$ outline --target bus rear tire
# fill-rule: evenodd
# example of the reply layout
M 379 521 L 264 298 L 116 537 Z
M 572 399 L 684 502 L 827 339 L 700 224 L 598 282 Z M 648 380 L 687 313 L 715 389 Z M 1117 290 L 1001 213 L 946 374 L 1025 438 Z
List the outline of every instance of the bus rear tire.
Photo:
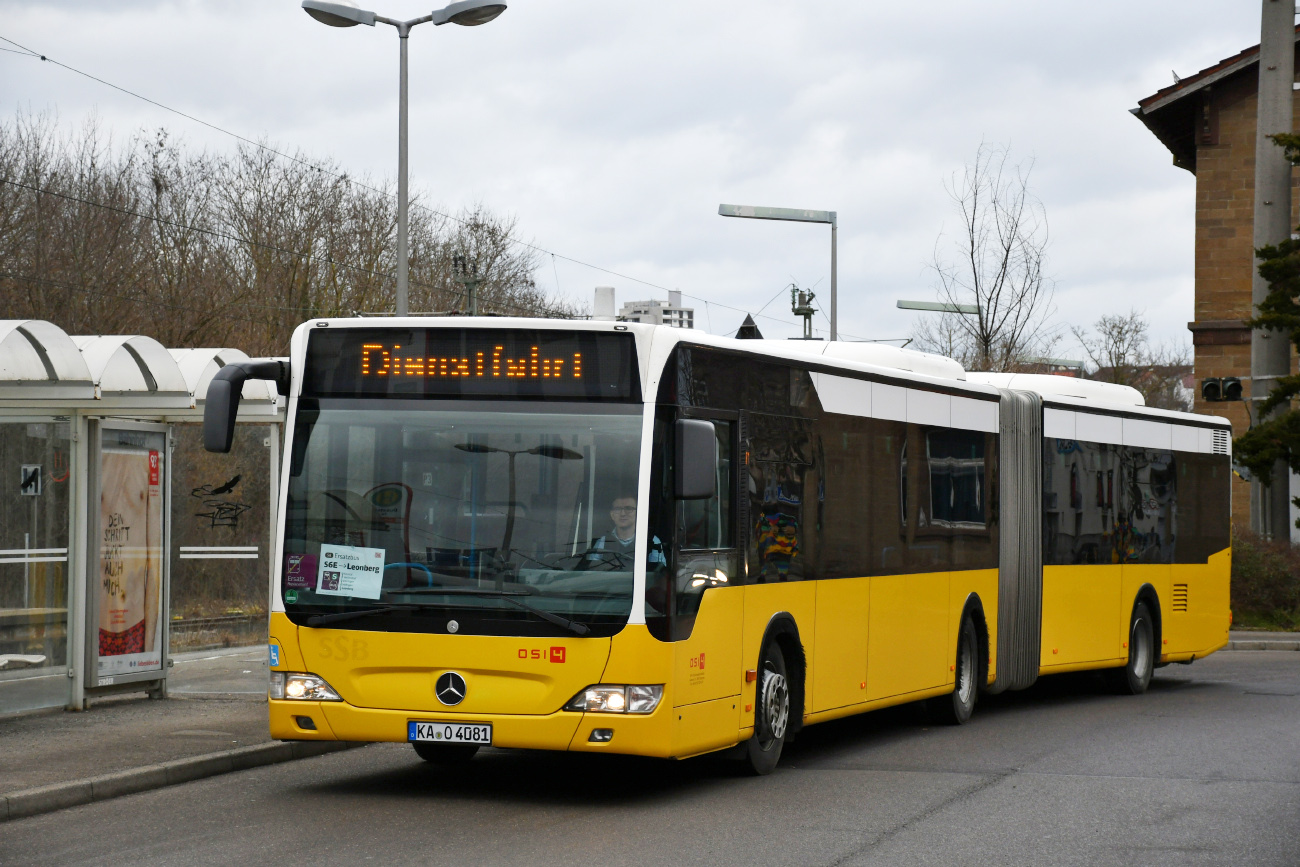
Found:
M 1107 672 L 1109 684 L 1114 692 L 1123 695 L 1139 695 L 1146 692 L 1153 674 L 1155 658 L 1154 629 L 1150 610 L 1145 602 L 1139 602 L 1134 607 L 1130 625 L 1128 646 L 1129 656 L 1125 666 Z
M 753 775 L 766 775 L 771 773 L 777 765 L 788 733 L 791 707 L 789 682 L 784 657 L 779 646 L 774 641 L 765 648 L 759 671 L 760 675 L 756 691 L 754 735 L 745 743 L 745 757 L 747 768 Z
M 954 688 L 952 693 L 931 700 L 931 706 L 945 724 L 958 725 L 966 723 L 973 713 L 980 685 L 979 674 L 984 669 L 980 659 L 980 644 L 977 630 L 971 617 L 967 614 L 963 619 L 958 638 L 956 658 Z
M 470 762 L 479 749 L 479 744 L 456 744 L 434 743 L 419 741 L 413 741 L 412 746 L 419 757 L 425 761 L 443 767 L 453 767 L 462 766 Z

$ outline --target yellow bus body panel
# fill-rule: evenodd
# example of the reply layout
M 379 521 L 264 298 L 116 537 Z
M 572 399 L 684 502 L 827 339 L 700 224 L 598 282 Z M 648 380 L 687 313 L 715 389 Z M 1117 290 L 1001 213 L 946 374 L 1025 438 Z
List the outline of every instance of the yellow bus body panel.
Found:
M 1122 666 L 1128 658 L 1128 630 L 1139 590 L 1149 585 L 1157 595 L 1159 611 L 1152 612 L 1161 625 L 1160 662 L 1181 662 L 1201 658 L 1227 645 L 1230 622 L 1230 591 L 1231 549 L 1226 549 L 1209 557 L 1205 564 L 1146 564 L 1050 566 L 1044 568 L 1041 670 L 1044 674 Z
M 547 715 L 555 712 L 585 687 L 599 681 L 609 655 L 610 639 L 521 637 L 387 632 L 302 627 L 298 631 L 301 653 L 307 670 L 324 678 L 348 704 L 360 708 L 389 709 L 425 713 L 453 711 L 456 715 L 494 714 Z M 464 701 L 450 709 L 434 696 L 436 678 L 450 669 L 462 674 L 468 685 Z
M 869 622 L 872 579 L 863 577 L 816 581 L 816 641 L 808 678 L 809 686 L 807 709 L 813 713 L 860 703 L 866 700 Z
M 933 573 L 872 577 L 871 582 L 866 700 L 871 700 L 934 688 L 944 684 L 956 628 L 950 624 L 950 572 Z
M 745 605 L 745 587 L 714 587 L 704 592 L 690 637 L 672 644 L 674 658 L 671 681 L 673 685 L 671 706 L 681 707 L 738 695 L 744 679 L 740 636 Z
M 272 666 L 272 670 L 291 671 L 304 671 L 305 667 L 301 657 L 297 637 L 298 627 L 291 622 L 283 612 L 274 612 L 270 615 L 268 628 L 269 636 L 269 644 L 279 647 L 280 665 Z
M 947 655 L 947 673 L 944 683 L 949 686 L 954 686 L 958 631 L 960 627 L 960 619 L 968 600 L 973 596 L 978 600 L 983 614 L 987 631 L 988 671 L 987 683 L 992 683 L 996 675 L 996 654 L 998 630 L 998 569 L 993 569 L 959 571 L 951 573 L 949 615 L 950 634 Z
M 1122 648 L 1136 587 L 1121 594 L 1122 575 L 1131 567 L 1102 564 L 1089 565 L 1045 566 L 1043 570 L 1042 621 L 1040 668 L 1045 670 L 1058 666 L 1076 666 L 1081 663 L 1108 661 L 1127 656 L 1127 651 Z M 1118 622 L 1120 609 L 1125 609 L 1122 625 Z M 1122 598 L 1129 599 L 1127 609 Z
M 774 616 L 780 613 L 788 613 L 796 623 L 806 656 L 807 671 L 811 672 L 816 664 L 815 653 L 815 629 L 817 582 L 801 581 L 757 584 L 745 586 L 742 644 L 743 669 L 758 670 L 763 638 Z M 753 710 L 757 682 L 746 684 L 741 693 L 742 737 L 748 737 L 753 731 Z
M 494 746 L 683 758 L 731 746 L 753 735 L 756 684 L 745 673 L 758 667 L 763 637 L 774 615 L 787 612 L 795 621 L 807 660 L 804 722 L 813 723 L 943 694 L 953 687 L 959 617 L 972 594 L 980 600 L 988 630 L 990 682 L 996 675 L 998 571 L 993 569 L 711 588 L 705 592 L 689 639 L 667 643 L 654 638 L 645 625 L 628 625 L 611 639 L 537 638 L 392 633 L 298 628 L 281 612 L 270 615 L 270 638 L 279 648 L 279 670 L 312 672 L 325 678 L 345 699 L 344 703 L 270 700 L 270 734 L 281 739 L 404 741 L 412 719 L 493 723 Z M 1138 564 L 1048 567 L 1044 568 L 1042 670 L 1044 674 L 1123 665 L 1130 614 L 1139 589 L 1149 584 L 1159 596 L 1163 662 L 1197 659 L 1223 646 L 1228 639 L 1230 550 L 1223 550 L 1201 565 Z M 664 684 L 664 698 L 652 715 L 582 714 L 558 710 L 584 686 L 599 683 Z M 437 674 L 454 669 L 466 677 L 470 692 L 461 706 L 445 708 L 432 693 Z M 615 732 L 608 742 L 591 742 L 591 731 L 600 728 Z M 304 716 L 317 730 L 302 728 Z

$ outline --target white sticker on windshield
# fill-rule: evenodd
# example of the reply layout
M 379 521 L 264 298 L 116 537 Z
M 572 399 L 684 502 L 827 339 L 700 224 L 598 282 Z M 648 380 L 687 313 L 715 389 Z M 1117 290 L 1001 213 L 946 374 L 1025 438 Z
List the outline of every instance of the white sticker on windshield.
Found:
M 385 549 L 334 545 L 322 545 L 320 553 L 317 594 L 347 596 L 371 599 L 378 599 L 381 594 L 385 557 Z

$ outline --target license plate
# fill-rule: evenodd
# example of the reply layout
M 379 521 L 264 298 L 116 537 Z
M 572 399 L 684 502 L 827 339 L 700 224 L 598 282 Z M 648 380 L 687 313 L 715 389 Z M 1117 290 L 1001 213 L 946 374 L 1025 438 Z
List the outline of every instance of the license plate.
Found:
M 467 743 L 485 745 L 492 745 L 492 725 L 481 723 L 459 723 L 436 721 L 410 721 L 408 725 L 408 741 L 420 741 L 454 743 Z

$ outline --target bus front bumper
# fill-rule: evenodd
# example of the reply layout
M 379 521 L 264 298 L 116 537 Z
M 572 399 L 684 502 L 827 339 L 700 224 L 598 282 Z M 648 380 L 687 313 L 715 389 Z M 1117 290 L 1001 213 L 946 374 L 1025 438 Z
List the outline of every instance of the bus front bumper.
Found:
M 492 746 L 504 748 L 606 752 L 662 757 L 672 757 L 672 709 L 661 706 L 653 713 L 644 715 L 583 713 L 562 711 L 547 715 L 465 714 L 361 708 L 341 702 L 280 700 L 269 699 L 270 734 L 278 740 L 329 740 L 359 742 L 408 742 L 408 725 L 411 721 L 492 724 Z M 593 740 L 595 730 L 612 730 L 609 740 Z

